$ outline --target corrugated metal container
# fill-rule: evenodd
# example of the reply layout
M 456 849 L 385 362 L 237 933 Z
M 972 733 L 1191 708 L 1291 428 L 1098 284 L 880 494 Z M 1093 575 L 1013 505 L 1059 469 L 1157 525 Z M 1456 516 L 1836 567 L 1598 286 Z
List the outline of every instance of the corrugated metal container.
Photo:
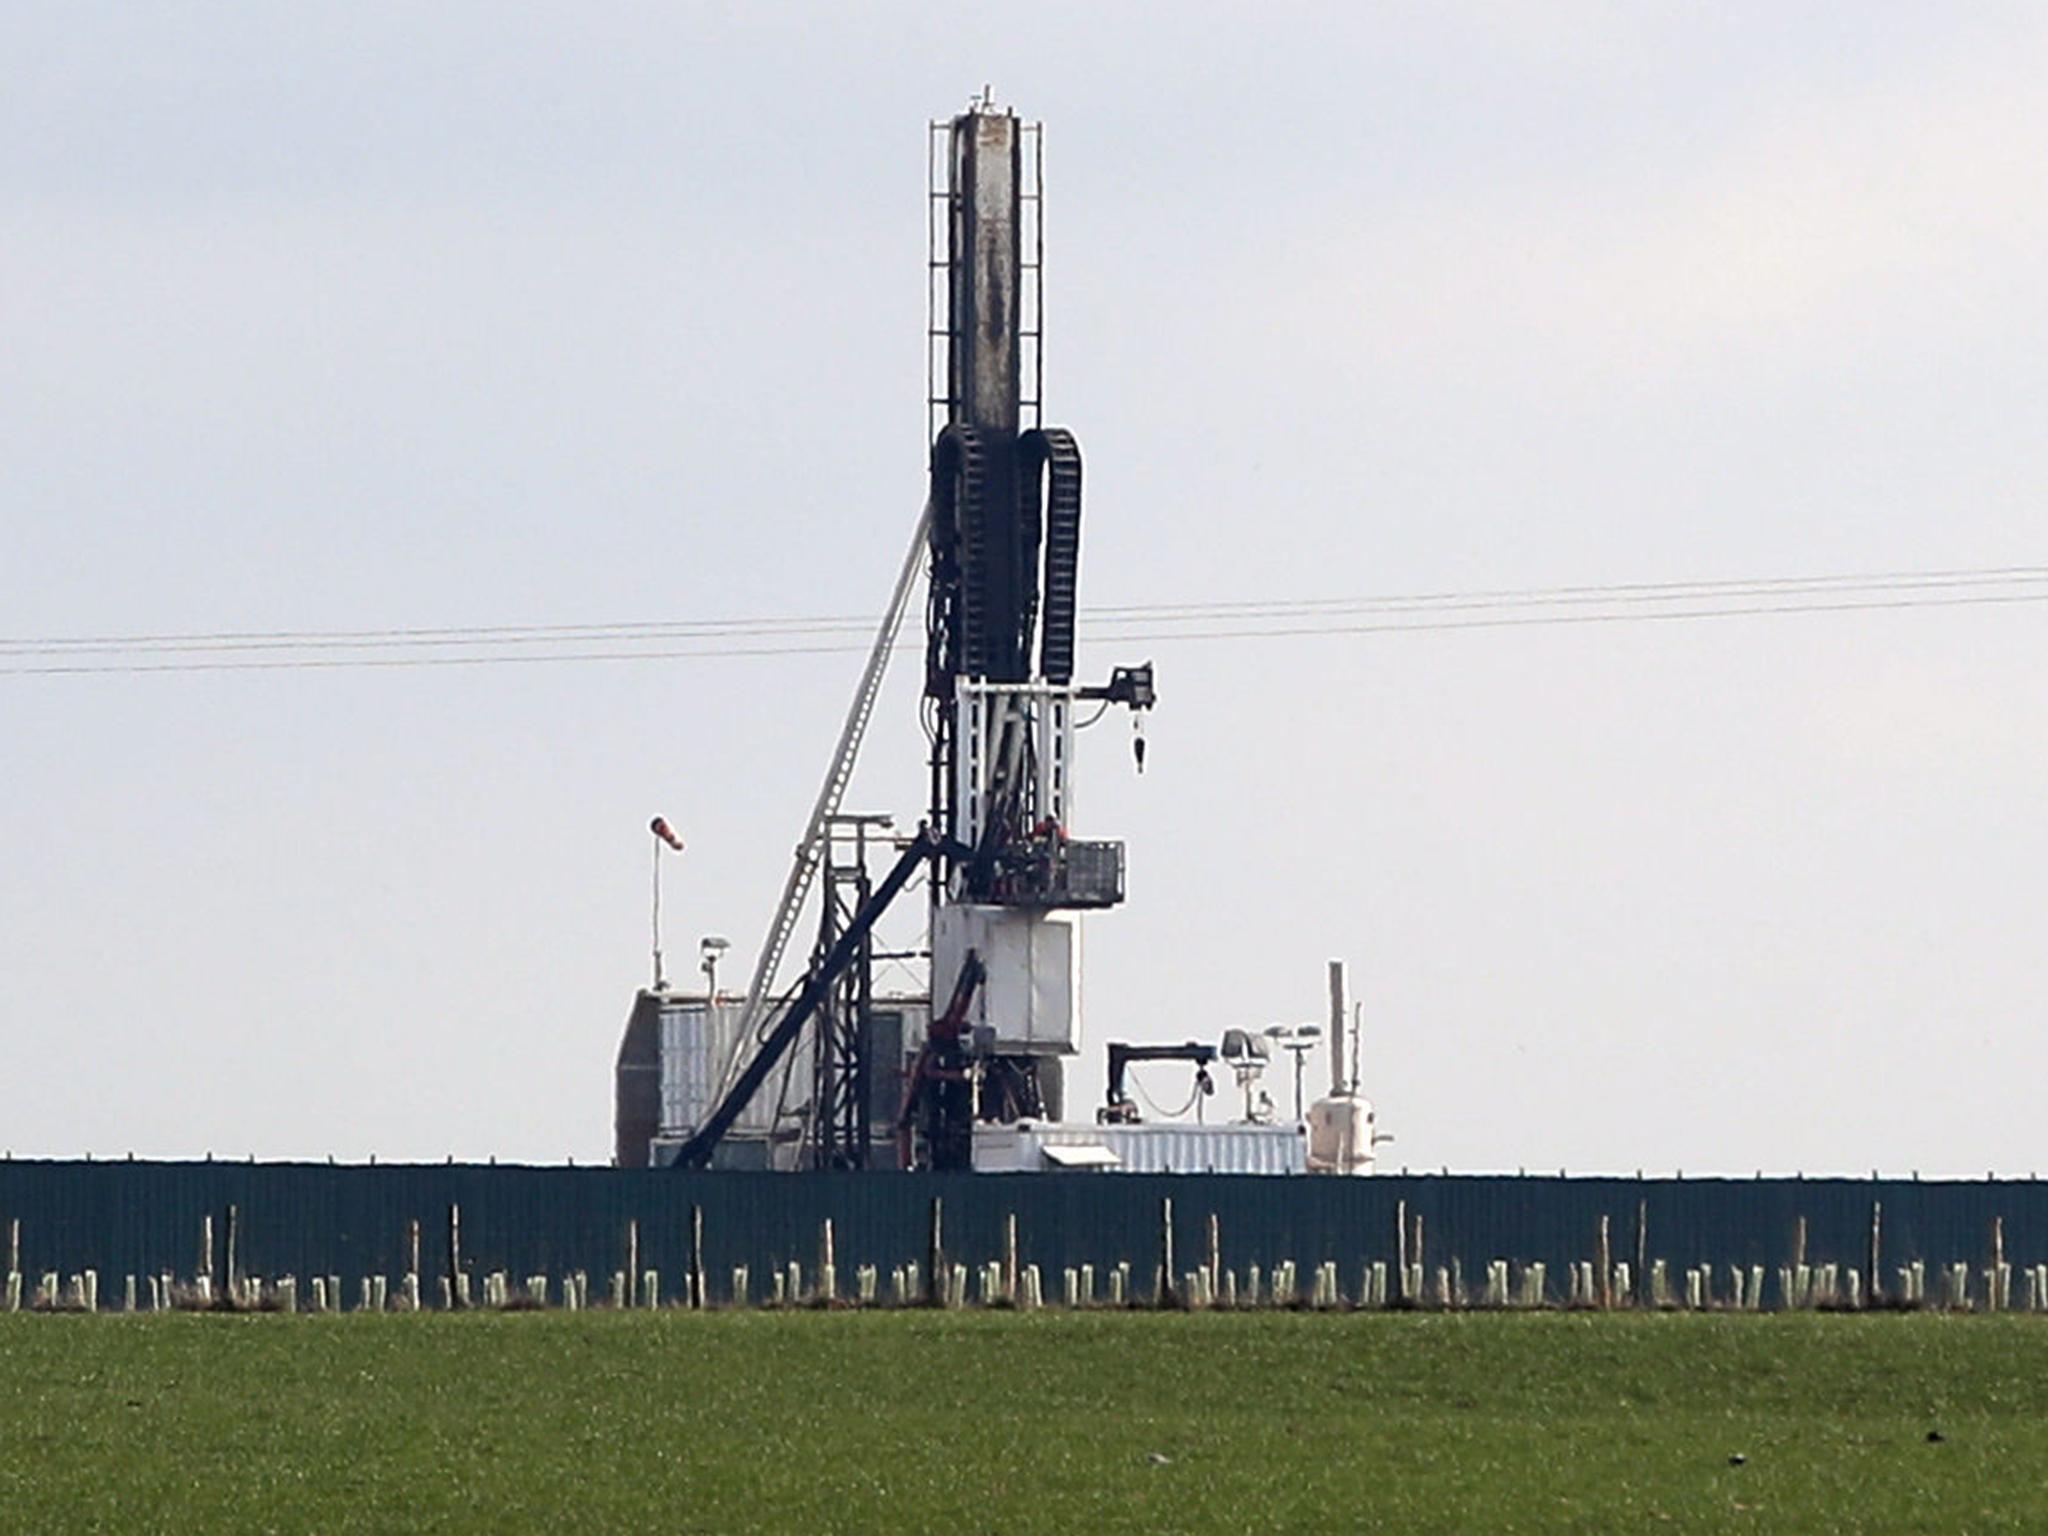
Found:
M 1243 1125 L 1206 1126 L 1181 1123 L 1104 1125 L 1023 1122 L 1011 1125 L 976 1125 L 973 1140 L 973 1164 L 976 1172 L 1048 1172 L 1085 1167 L 1141 1174 L 1304 1174 L 1307 1170 L 1305 1134 L 1293 1125 Z
M 714 1004 L 701 997 L 671 995 L 662 1000 L 660 1015 L 660 1130 L 663 1135 L 684 1135 L 703 1124 L 717 1104 L 722 1073 L 741 1031 L 744 1001 L 725 998 Z M 733 1129 L 741 1134 L 764 1134 L 771 1126 L 777 1096 L 764 1091 L 745 1108 Z M 809 1098 L 812 1063 L 807 1053 L 791 1052 L 790 1103 L 799 1104 Z M 772 1080 L 779 1085 L 781 1073 Z
M 702 996 L 642 993 L 642 1004 L 658 1008 L 659 1137 L 682 1138 L 703 1124 L 717 1104 L 724 1072 L 741 1037 L 744 1002 L 723 996 L 713 1005 Z M 771 1130 L 778 1102 L 799 1107 L 811 1098 L 814 1062 L 812 1041 L 808 1029 L 734 1124 L 731 1133 L 743 1138 L 764 1136 Z M 920 998 L 876 998 L 877 1044 L 889 1058 L 873 1062 L 871 1080 L 877 1090 L 892 1086 L 899 1097 L 905 1042 L 923 1039 L 929 1006 Z M 897 1102 L 889 1101 L 884 1118 L 893 1122 Z

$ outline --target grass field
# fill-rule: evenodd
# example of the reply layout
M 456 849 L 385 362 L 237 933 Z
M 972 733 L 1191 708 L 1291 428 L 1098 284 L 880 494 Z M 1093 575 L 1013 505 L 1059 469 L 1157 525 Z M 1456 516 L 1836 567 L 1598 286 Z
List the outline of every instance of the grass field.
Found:
M 528 1315 L 0 1317 L 0 1530 L 261 1531 L 521 1530 L 1098 1532 L 1328 1530 L 1468 1531 L 1632 1530 L 1925 1531 L 2048 1529 L 2048 1327 L 2025 1317 L 874 1313 L 601 1313 Z

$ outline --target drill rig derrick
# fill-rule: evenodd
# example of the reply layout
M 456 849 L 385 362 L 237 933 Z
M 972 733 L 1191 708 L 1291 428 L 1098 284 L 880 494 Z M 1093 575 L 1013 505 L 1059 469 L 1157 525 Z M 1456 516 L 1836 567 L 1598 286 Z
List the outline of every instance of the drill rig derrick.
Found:
M 866 1163 L 868 931 L 917 866 L 929 875 L 931 1020 L 901 1119 L 909 1166 L 972 1167 L 975 1123 L 1059 1118 L 1061 1060 L 1079 1051 L 1077 940 L 1069 913 L 1118 905 L 1124 896 L 1124 845 L 1070 837 L 1076 703 L 1124 706 L 1137 717 L 1154 703 L 1150 666 L 1118 670 L 1100 688 L 1075 685 L 1083 463 L 1073 434 L 1041 423 L 1041 202 L 1038 129 L 983 100 L 934 131 L 944 136 L 943 173 L 934 172 L 929 338 L 944 347 L 927 398 L 944 417 L 933 423 L 928 496 L 913 560 L 901 576 L 759 960 L 711 1114 L 680 1149 L 678 1164 L 701 1166 L 806 1030 L 812 1028 L 812 1096 L 793 1110 L 777 1099 L 774 1119 L 802 1118 L 802 1149 L 814 1167 L 859 1167 Z M 870 894 L 864 873 L 848 872 L 849 906 L 827 905 L 814 964 L 786 1007 L 771 1001 L 776 970 L 821 865 L 836 880 L 830 838 L 919 554 L 928 579 L 922 711 L 930 744 L 929 815 L 918 837 Z M 940 988 L 952 986 L 951 1007 L 938 1011 Z
M 1041 384 L 1035 367 L 1026 398 L 1024 366 L 1042 339 L 1036 298 L 1040 261 L 1026 258 L 1026 227 L 1039 221 L 1039 166 L 1024 150 L 1038 130 L 984 101 L 944 126 L 945 187 L 934 191 L 934 273 L 943 272 L 944 310 L 930 328 L 944 343 L 944 418 L 931 449 L 925 711 L 930 738 L 930 824 L 940 838 L 931 862 L 933 978 L 977 978 L 962 998 L 963 1018 L 935 1017 L 928 1051 L 961 1065 L 970 1093 L 929 1096 L 918 1122 L 929 1167 L 969 1166 L 972 1121 L 1059 1117 L 1060 1062 L 1079 1048 L 1075 933 L 1067 912 L 1115 906 L 1124 896 L 1123 845 L 1069 836 L 1076 701 L 1144 709 L 1153 703 L 1149 666 L 1119 674 L 1101 689 L 1074 685 L 1083 463 L 1072 432 L 1039 424 Z

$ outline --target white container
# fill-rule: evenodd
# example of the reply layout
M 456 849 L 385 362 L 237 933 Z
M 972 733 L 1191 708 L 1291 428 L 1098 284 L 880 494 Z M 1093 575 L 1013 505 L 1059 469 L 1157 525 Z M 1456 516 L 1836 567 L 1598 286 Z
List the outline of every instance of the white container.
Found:
M 992 1027 L 998 1052 L 1033 1054 L 1074 1054 L 1080 1047 L 1080 1020 L 1075 981 L 1077 948 L 1075 924 L 1067 918 L 1032 909 L 965 904 L 938 907 L 933 923 L 934 991 L 942 1000 L 950 995 L 970 949 L 980 957 L 986 974 L 969 1007 L 969 1027 Z
M 1300 1174 L 1308 1171 L 1306 1138 L 1302 1128 L 1292 1125 L 1234 1125 L 1209 1126 L 1181 1123 L 1114 1125 L 1021 1122 L 1010 1125 L 976 1125 L 973 1134 L 973 1166 L 976 1172 L 1040 1172 L 1086 1170 L 1149 1173 Z
M 1316 1101 L 1308 1110 L 1308 1167 L 1311 1172 L 1356 1175 L 1371 1173 L 1374 1159 L 1374 1116 L 1370 1102 L 1353 1094 L 1337 1094 Z

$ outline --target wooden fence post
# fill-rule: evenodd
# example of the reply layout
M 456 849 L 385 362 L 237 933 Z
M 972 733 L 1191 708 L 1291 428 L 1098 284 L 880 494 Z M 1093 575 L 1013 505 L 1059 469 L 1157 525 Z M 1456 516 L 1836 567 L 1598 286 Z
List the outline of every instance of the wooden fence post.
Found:
M 693 1204 L 691 1208 L 691 1248 L 689 1293 L 688 1306 L 701 1310 L 709 1305 L 705 1291 L 705 1259 L 703 1245 L 703 1214 L 701 1205 Z
M 1647 1199 L 1639 1199 L 1636 1225 L 1635 1246 L 1634 1300 L 1640 1305 L 1648 1305 L 1651 1298 L 1649 1288 L 1649 1268 L 1647 1252 Z
M 459 1309 L 462 1305 L 461 1287 L 458 1281 L 462 1270 L 459 1204 L 450 1202 L 447 1212 L 447 1263 L 449 1279 L 448 1293 L 450 1309 Z
M 1610 1308 L 1613 1301 L 1610 1232 L 1610 1219 L 1608 1213 L 1602 1213 L 1599 1219 L 1597 1256 L 1599 1267 L 1596 1290 L 1598 1305 L 1603 1310 Z
M 1159 1307 L 1169 1307 L 1175 1304 L 1176 1290 L 1174 1267 L 1175 1262 L 1173 1236 L 1173 1210 L 1171 1196 L 1161 1199 L 1160 1262 L 1160 1280 L 1155 1300 Z
M 1404 1302 L 1409 1300 L 1409 1251 L 1406 1200 L 1397 1201 L 1396 1221 L 1397 1235 L 1397 1265 L 1398 1269 L 1397 1292 L 1399 1299 Z
M 943 1214 L 942 1197 L 934 1195 L 930 1203 L 928 1223 L 927 1258 L 925 1281 L 925 1301 L 932 1305 L 944 1305 L 947 1288 L 945 1269 L 945 1252 L 943 1242 Z
M 1014 1306 L 1020 1302 L 1020 1276 L 1017 1219 L 1013 1210 L 1005 1214 L 1004 1231 L 1004 1258 L 1003 1285 L 1004 1297 Z
M 1992 1259 L 1988 1290 L 1987 1310 L 1996 1311 L 2001 1309 L 2003 1300 L 2001 1283 L 2005 1270 L 2004 1241 L 2002 1216 L 1994 1216 L 1992 1227 Z

